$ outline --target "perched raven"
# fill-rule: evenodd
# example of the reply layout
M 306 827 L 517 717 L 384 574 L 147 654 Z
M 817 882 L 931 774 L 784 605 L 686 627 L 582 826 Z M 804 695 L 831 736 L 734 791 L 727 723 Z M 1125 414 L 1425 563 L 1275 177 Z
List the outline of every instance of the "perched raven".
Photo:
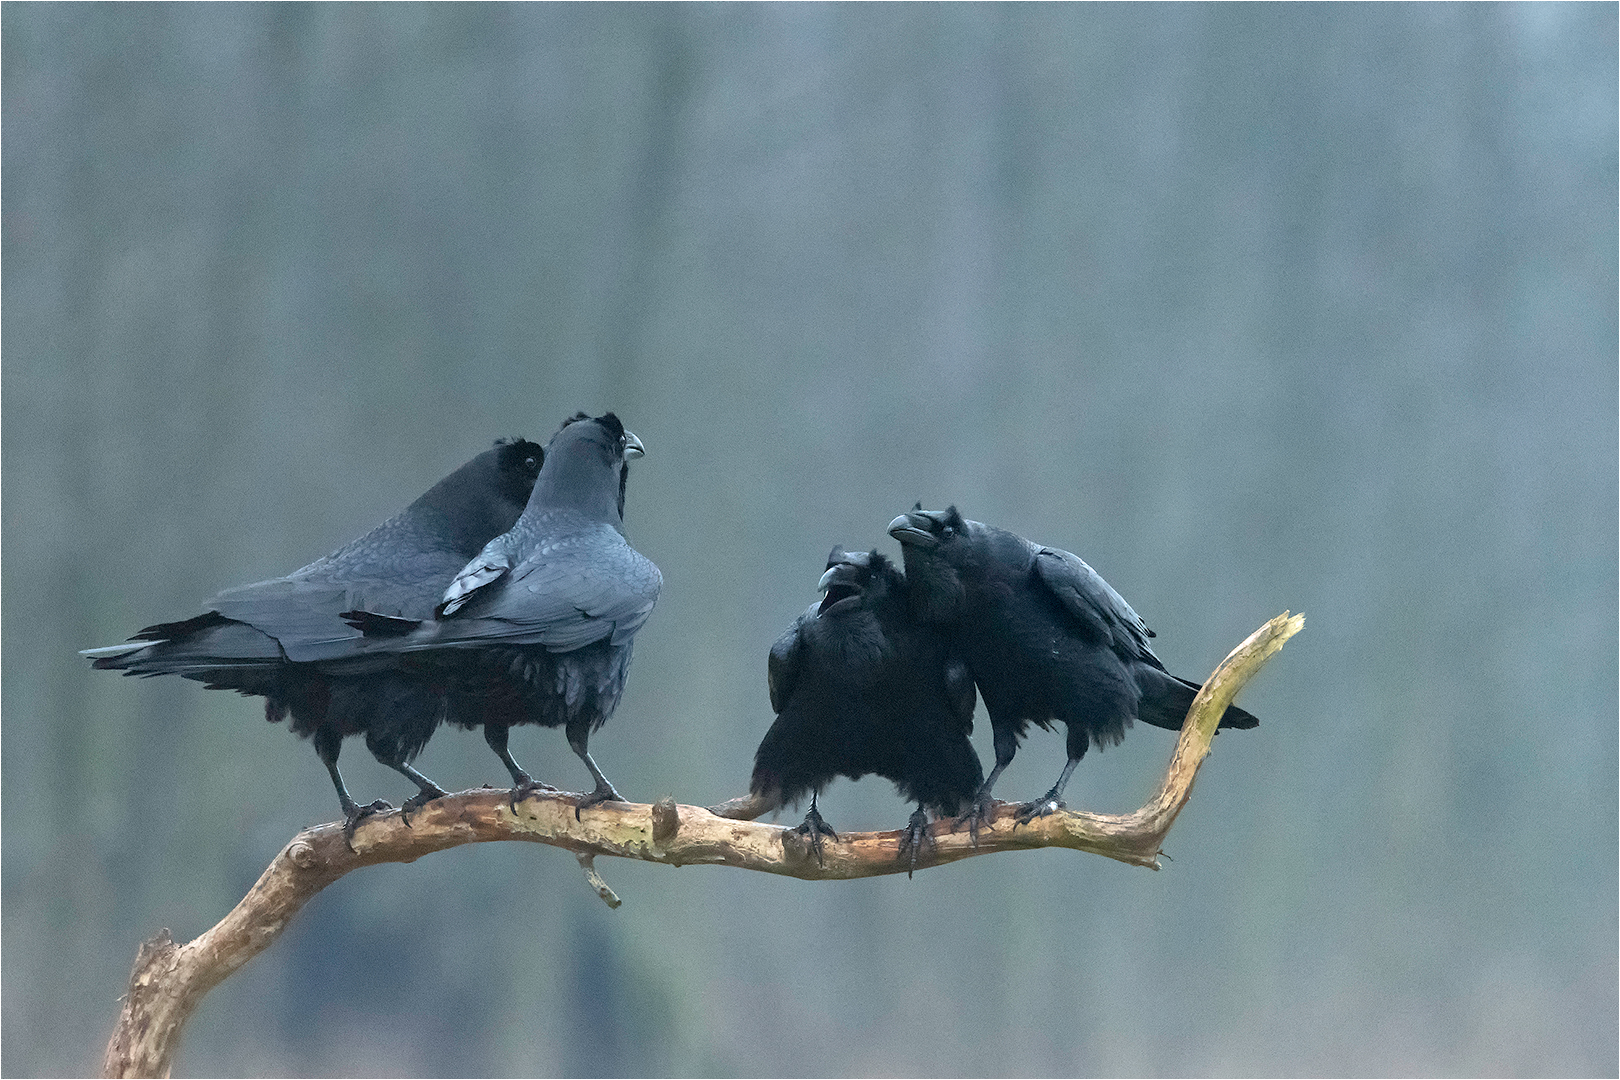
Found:
M 817 813 L 816 795 L 839 774 L 855 780 L 871 772 L 893 781 L 902 796 L 919 804 L 904 830 L 900 854 L 915 868 L 919 848 L 929 843 L 926 808 L 952 817 L 971 802 L 984 777 L 970 740 L 975 694 L 971 677 L 962 662 L 948 654 L 944 637 L 911 618 L 905 575 L 882 554 L 833 549 L 819 585 L 826 597 L 803 613 L 770 650 L 768 669 L 770 700 L 777 717 L 758 747 L 750 786 L 762 809 L 773 809 L 811 794 L 811 808 L 800 828 L 821 860 L 823 835 L 838 838 Z
M 565 423 L 547 446 L 544 463 L 526 508 L 511 529 L 488 543 L 451 581 L 433 618 L 399 618 L 368 608 L 344 613 L 367 637 L 367 651 L 374 656 L 397 656 L 404 669 L 430 672 L 449 687 L 448 721 L 464 727 L 480 726 L 512 776 L 514 802 L 540 787 L 512 758 L 506 744 L 510 726 L 527 723 L 564 728 L 570 746 L 590 771 L 597 786 L 579 806 L 622 800 L 588 753 L 588 736 L 612 715 L 624 688 L 635 634 L 651 612 L 662 586 L 657 566 L 630 547 L 623 534 L 622 515 L 628 459 L 643 456 L 642 444 L 611 412 L 593 419 L 580 414 Z
M 1016 821 L 1023 823 L 1063 806 L 1061 795 L 1074 769 L 1094 740 L 1102 747 L 1119 741 L 1134 719 L 1178 731 L 1200 686 L 1169 674 L 1147 643 L 1153 634 L 1124 599 L 1081 559 L 1066 551 L 1037 545 L 1011 532 L 963 518 L 953 506 L 944 511 L 923 511 L 920 507 L 891 521 L 889 531 L 902 545 L 914 613 L 921 622 L 947 630 L 974 677 L 992 723 L 996 765 L 974 799 L 971 828 L 989 817 L 991 787 L 1013 757 L 1030 721 L 1049 729 L 1055 720 L 1067 727 L 1067 762 L 1055 786 L 1040 799 L 1020 806 Z M 1222 728 L 1253 728 L 1259 720 L 1248 712 L 1231 705 L 1220 720 Z
M 441 721 L 445 706 L 443 686 L 416 674 L 382 667 L 356 654 L 364 638 L 339 615 L 357 605 L 408 619 L 427 616 L 464 563 L 520 517 L 540 471 L 544 453 L 539 445 L 517 438 L 500 442 L 445 478 L 400 513 L 331 554 L 284 577 L 226 590 L 209 603 L 206 613 L 187 620 L 148 626 L 123 645 L 83 651 L 96 668 L 122 670 L 127 675 L 177 674 L 215 688 L 266 697 L 266 718 L 274 723 L 291 714 L 291 729 L 300 736 L 311 737 L 337 791 L 349 834 L 362 817 L 390 807 L 382 800 L 360 808 L 349 795 L 336 764 L 344 736 L 363 734 L 374 757 L 412 780 L 420 791 L 406 805 L 407 811 L 445 793 L 410 765 Z

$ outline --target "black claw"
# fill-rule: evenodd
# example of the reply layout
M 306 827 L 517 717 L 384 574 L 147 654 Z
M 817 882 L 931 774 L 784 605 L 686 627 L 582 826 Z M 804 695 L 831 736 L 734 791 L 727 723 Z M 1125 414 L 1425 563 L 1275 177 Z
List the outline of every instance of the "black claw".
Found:
M 981 825 L 993 830 L 994 812 L 994 801 L 987 792 L 981 791 L 974 799 L 966 814 L 953 820 L 951 830 L 956 832 L 964 823 L 969 827 L 971 844 L 976 848 L 978 843 L 978 833 Z
M 510 809 L 515 814 L 518 803 L 524 800 L 533 794 L 545 792 L 556 792 L 560 790 L 543 782 L 534 781 L 528 774 L 522 773 L 516 785 L 511 789 L 509 797 Z
M 431 801 L 438 798 L 445 797 L 448 793 L 436 787 L 424 789 L 401 805 L 400 809 L 402 820 L 406 827 L 410 827 L 410 813 Z
M 825 867 L 824 850 L 822 837 L 829 837 L 836 841 L 840 836 L 821 818 L 813 800 L 812 805 L 804 820 L 793 832 L 807 837 L 809 845 L 815 854 L 819 865 Z
M 364 819 L 395 808 L 389 803 L 380 799 L 364 806 L 349 802 L 344 808 L 344 819 L 343 834 L 347 845 L 352 849 L 352 838 L 357 827 Z
M 603 802 L 628 802 L 608 783 L 604 782 L 596 787 L 592 792 L 580 799 L 575 810 L 576 820 L 580 820 L 580 811 Z
M 927 828 L 928 824 L 926 812 L 920 807 L 911 815 L 906 827 L 902 832 L 899 844 L 899 858 L 903 860 L 909 855 L 908 879 L 911 878 L 917 866 L 918 854 L 924 846 L 932 850 L 938 846 Z
M 1015 815 L 1015 829 L 1018 824 L 1027 824 L 1038 817 L 1047 816 L 1067 806 L 1059 796 L 1059 791 L 1055 788 L 1036 801 L 1020 804 Z

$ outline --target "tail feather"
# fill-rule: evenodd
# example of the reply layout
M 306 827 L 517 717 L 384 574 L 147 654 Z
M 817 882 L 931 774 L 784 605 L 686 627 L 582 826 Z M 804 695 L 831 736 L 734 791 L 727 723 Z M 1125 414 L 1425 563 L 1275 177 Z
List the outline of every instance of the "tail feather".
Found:
M 1143 668 L 1138 672 L 1138 684 L 1142 695 L 1139 702 L 1137 718 L 1145 723 L 1170 730 L 1180 731 L 1197 692 L 1201 689 L 1200 685 L 1155 669 Z M 1219 727 L 1245 729 L 1256 727 L 1259 723 L 1258 717 L 1232 704 L 1223 714 Z
M 149 647 L 151 643 L 146 641 L 130 641 L 119 645 L 80 650 L 80 654 L 91 660 L 95 668 L 116 668 L 124 666 L 115 662 Z
M 122 671 L 130 675 L 146 676 L 173 674 L 204 681 L 218 672 L 232 689 L 242 681 L 240 673 L 260 671 L 282 665 L 286 660 L 278 642 L 252 627 L 215 616 L 205 616 L 182 623 L 163 624 L 145 629 L 136 638 L 122 644 L 80 651 L 96 669 Z

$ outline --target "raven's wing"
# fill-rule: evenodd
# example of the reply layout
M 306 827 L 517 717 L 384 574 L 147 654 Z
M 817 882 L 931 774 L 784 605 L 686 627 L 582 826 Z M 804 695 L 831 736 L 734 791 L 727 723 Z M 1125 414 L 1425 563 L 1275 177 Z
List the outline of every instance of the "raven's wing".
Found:
M 301 661 L 328 659 L 344 650 L 343 642 L 359 641 L 360 634 L 340 620 L 339 613 L 351 607 L 349 590 L 341 585 L 282 578 L 228 590 L 215 598 L 209 606 L 212 612 L 226 619 L 252 627 L 279 643 L 288 660 Z
M 441 616 L 452 614 L 462 607 L 479 591 L 503 579 L 512 570 L 512 560 L 503 535 L 493 540 L 470 562 L 459 572 L 446 589 L 437 612 Z
M 791 697 L 800 673 L 803 650 L 800 628 L 803 622 L 802 618 L 795 621 L 771 647 L 768 662 L 768 684 L 769 696 L 773 712 L 780 715 Z
M 430 612 L 442 585 L 461 560 L 451 552 L 401 549 L 385 560 L 376 560 L 360 568 L 323 561 L 289 576 L 225 590 L 211 601 L 209 609 L 228 619 L 251 626 L 279 642 L 289 662 L 333 661 L 358 651 L 363 635 L 341 618 L 344 611 L 363 610 L 390 616 L 420 619 Z
M 541 644 L 554 652 L 568 652 L 609 636 L 616 645 L 632 637 L 653 610 L 663 582 L 656 566 L 629 546 L 617 529 L 603 523 L 547 540 L 505 576 L 505 581 L 496 588 L 485 587 L 470 598 L 461 613 L 437 623 L 434 644 L 452 644 L 501 639 L 515 644 Z
M 976 704 L 976 693 L 973 678 L 964 661 L 953 654 L 947 658 L 945 670 L 945 682 L 950 713 L 963 733 L 971 735 L 973 728 L 972 720 Z
M 343 621 L 342 614 L 352 609 L 372 610 L 395 617 L 426 614 L 437 597 L 440 585 L 460 561 L 441 553 L 417 553 L 414 558 L 393 560 L 394 577 L 345 579 L 346 569 L 323 560 L 292 575 L 227 589 L 210 600 L 207 612 L 191 619 L 147 626 L 125 645 L 86 652 L 95 661 L 125 658 L 123 663 L 101 665 L 153 673 L 176 673 L 242 665 L 329 661 L 359 652 L 363 634 Z M 364 571 L 377 575 L 379 567 L 368 565 Z
M 1039 549 L 1035 557 L 1035 568 L 1040 581 L 1060 602 L 1066 611 L 1075 618 L 1087 637 L 1111 648 L 1122 657 L 1141 660 L 1161 669 L 1162 665 L 1151 649 L 1148 640 L 1155 635 L 1118 592 L 1078 556 L 1064 550 L 1044 547 Z

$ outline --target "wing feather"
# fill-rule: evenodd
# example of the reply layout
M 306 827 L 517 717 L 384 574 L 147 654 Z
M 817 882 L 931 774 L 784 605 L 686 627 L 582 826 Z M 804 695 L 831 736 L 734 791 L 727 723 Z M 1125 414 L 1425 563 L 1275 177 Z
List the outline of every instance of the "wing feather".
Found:
M 971 735 L 973 728 L 973 716 L 976 704 L 976 694 L 974 682 L 967 666 L 961 659 L 953 654 L 948 657 L 944 674 L 950 713 L 961 731 Z
M 793 623 L 771 647 L 768 662 L 768 691 L 773 712 L 781 714 L 792 694 L 800 672 L 803 649 L 800 629 L 802 618 Z
M 647 619 L 661 590 L 662 578 L 655 565 L 628 545 L 618 530 L 604 523 L 546 541 L 519 565 L 470 591 L 465 602 L 444 610 L 447 617 L 460 608 L 460 613 L 439 623 L 436 644 L 470 643 L 476 640 L 503 640 L 516 644 L 542 644 L 554 652 L 568 652 L 609 636 L 618 645 L 632 636 Z M 498 589 L 487 588 L 495 580 L 505 581 Z
M 1148 642 L 1155 635 L 1118 592 L 1078 556 L 1064 550 L 1042 547 L 1035 556 L 1035 568 L 1040 581 L 1081 625 L 1084 631 L 1122 656 L 1146 661 L 1156 667 L 1162 667 Z
M 504 552 L 491 552 L 486 549 L 460 572 L 447 588 L 437 611 L 440 616 L 452 614 L 462 607 L 480 590 L 502 579 L 510 570 L 510 563 Z

